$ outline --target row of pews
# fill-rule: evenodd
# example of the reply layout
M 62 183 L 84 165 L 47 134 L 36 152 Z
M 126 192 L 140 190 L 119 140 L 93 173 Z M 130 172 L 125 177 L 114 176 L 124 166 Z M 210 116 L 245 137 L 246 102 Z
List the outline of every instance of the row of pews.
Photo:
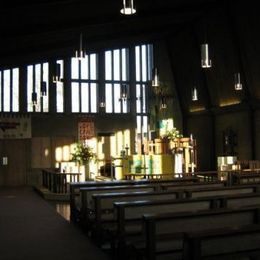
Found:
M 103 249 L 108 249 L 112 259 L 182 259 L 186 260 L 201 259 L 260 259 L 260 185 L 254 184 L 246 185 L 226 186 L 225 182 L 211 181 L 202 181 L 198 177 L 191 176 L 182 178 L 159 180 L 148 179 L 144 180 L 133 180 L 101 182 L 92 181 L 80 183 L 71 183 L 70 192 L 71 220 L 79 224 L 95 243 Z

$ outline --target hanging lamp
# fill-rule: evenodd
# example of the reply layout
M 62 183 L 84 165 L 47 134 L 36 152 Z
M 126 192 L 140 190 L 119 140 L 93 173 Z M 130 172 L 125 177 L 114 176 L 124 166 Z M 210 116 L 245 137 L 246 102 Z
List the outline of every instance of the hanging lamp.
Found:
M 37 94 L 34 90 L 32 93 L 32 105 L 35 106 L 37 105 Z
M 161 96 L 161 100 L 160 107 L 162 109 L 166 109 L 167 108 L 166 97 L 165 96 Z
M 194 86 L 194 88 L 192 90 L 192 101 L 198 101 L 198 92 L 196 86 Z
M 83 36 L 81 32 L 80 36 L 79 49 L 75 51 L 75 58 L 76 58 L 80 60 L 85 58 L 85 54 L 86 55 L 84 50 L 83 49 Z
M 101 108 L 105 108 L 106 104 L 105 102 L 105 98 L 104 95 L 100 95 L 99 102 L 99 107 Z
M 55 75 L 53 77 L 53 83 L 56 83 L 61 82 L 61 65 L 60 63 L 56 63 L 55 70 Z
M 120 90 L 120 100 L 125 101 L 128 99 L 128 88 L 127 84 L 122 84 Z
M 133 3 L 133 0 L 123 0 L 123 6 L 121 10 L 120 11 L 121 14 L 128 15 L 132 15 L 136 13 L 136 10 Z
M 43 82 L 42 80 L 40 89 L 41 93 L 41 96 L 46 96 L 47 94 L 47 84 L 44 80 Z
M 156 68 L 153 69 L 152 82 L 152 87 L 159 87 L 159 78 L 158 69 Z
M 236 91 L 237 90 L 238 91 L 243 89 L 243 87 L 241 81 L 240 73 L 235 73 L 234 78 L 235 82 L 234 86 Z
M 159 77 L 158 69 L 156 68 L 154 68 L 152 72 L 152 86 L 156 95 L 158 95 L 161 91 Z
M 209 54 L 209 47 L 208 43 L 203 43 L 205 44 L 201 44 L 201 67 L 204 68 L 209 68 L 213 65 L 212 64 Z

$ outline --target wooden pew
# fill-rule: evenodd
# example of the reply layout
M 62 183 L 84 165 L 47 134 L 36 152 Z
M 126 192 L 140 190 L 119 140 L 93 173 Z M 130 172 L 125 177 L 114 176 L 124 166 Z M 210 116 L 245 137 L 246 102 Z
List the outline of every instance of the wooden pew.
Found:
M 83 218 L 87 218 L 88 215 L 95 211 L 94 208 L 94 203 L 92 199 L 93 194 L 112 193 L 119 192 L 117 193 L 127 192 L 129 193 L 137 191 L 143 191 L 152 192 L 158 190 L 158 185 L 152 184 L 141 184 L 139 185 L 131 185 L 111 186 L 91 187 L 84 188 L 80 188 L 80 196 L 81 200 L 80 211 L 83 217 Z
M 196 189 L 206 188 L 213 187 L 223 187 L 224 183 L 214 183 L 210 184 L 206 183 L 191 184 L 179 185 L 170 183 L 166 184 L 161 185 L 162 190 L 157 191 L 153 192 L 144 192 L 122 193 L 99 194 L 95 194 L 91 197 L 94 203 L 94 207 L 93 210 L 95 226 L 102 227 L 102 221 L 108 221 L 113 222 L 114 218 L 113 212 L 114 208 L 113 202 L 123 202 L 140 200 L 144 201 L 145 200 L 156 200 L 173 199 L 177 199 L 184 198 L 185 191 L 191 188 Z
M 217 181 L 218 182 L 203 182 L 193 183 L 187 184 L 177 185 L 174 183 L 162 183 L 161 186 L 162 190 L 168 190 L 166 191 L 176 190 L 181 188 L 182 189 L 188 190 L 189 189 L 197 189 L 208 188 L 212 189 L 216 188 L 225 187 L 225 184 L 226 183 Z
M 118 247 L 120 251 L 124 249 L 125 245 L 128 244 L 129 238 L 133 237 L 137 237 L 141 235 L 142 231 L 142 221 L 143 215 L 148 213 L 152 214 L 159 213 L 165 213 L 172 212 L 176 213 L 185 212 L 204 210 L 208 210 L 216 208 L 222 205 L 222 200 L 217 197 L 208 197 L 206 198 L 185 199 L 159 200 L 136 201 L 126 202 L 115 202 L 114 205 L 115 209 L 116 225 L 115 235 L 116 233 L 115 243 Z
M 185 198 L 184 194 L 186 190 L 192 189 L 192 190 L 212 187 L 213 188 L 220 187 L 224 187 L 222 183 L 217 182 L 212 184 L 206 183 L 186 184 L 182 185 L 169 183 L 165 184 L 161 184 L 159 189 L 154 192 L 146 191 L 148 192 L 119 193 L 120 194 L 115 193 L 105 194 L 96 194 L 92 195 L 92 199 L 94 202 L 94 212 L 97 212 L 97 219 L 101 219 L 103 214 L 107 212 L 113 212 L 113 203 L 121 201 L 129 201 L 140 200 L 155 199 L 161 200 L 169 198 L 169 199 L 176 198 Z M 106 219 L 109 216 L 105 216 Z
M 173 259 L 182 259 L 184 234 L 188 232 L 207 231 L 214 229 L 235 228 L 253 224 L 258 224 L 260 219 L 260 209 L 257 207 L 244 207 L 246 208 L 234 209 L 221 209 L 208 211 L 204 211 L 184 213 L 173 213 L 151 214 L 144 214 L 143 219 L 143 234 L 145 241 L 145 248 L 144 250 L 146 259 L 152 260 L 157 258 L 157 256 L 170 257 Z M 136 247 L 140 247 L 140 243 L 135 243 Z
M 210 188 L 210 187 L 198 189 L 190 189 L 186 191 L 186 197 L 189 198 L 203 197 L 212 196 L 216 196 L 227 195 L 247 193 L 258 192 L 260 191 L 260 186 L 258 185 L 238 185 L 240 186 L 224 187 L 220 187 Z
M 163 183 L 170 183 L 179 184 L 196 183 L 199 179 L 195 177 L 186 177 L 184 178 L 178 178 L 169 180 L 165 179 L 161 180 L 146 179 L 142 180 L 125 180 L 103 181 L 93 181 L 70 183 L 70 216 L 71 220 L 77 222 L 78 220 L 78 216 L 79 212 L 77 208 L 77 198 L 79 198 L 80 192 L 80 188 L 87 187 L 95 187 L 110 186 L 131 185 L 136 185 L 153 183 L 159 185 Z
M 228 260 L 233 259 L 239 260 L 240 259 L 260 259 L 260 225 L 258 224 L 253 225 L 243 226 L 239 228 L 232 228 L 218 229 L 201 232 L 189 232 L 184 235 L 184 239 L 183 260 L 214 259 Z
M 116 222 L 114 215 L 114 203 L 117 202 L 142 201 L 152 200 L 154 201 L 158 200 L 160 201 L 165 200 L 169 200 L 171 201 L 183 197 L 183 190 L 179 191 L 156 191 L 152 192 L 148 191 L 125 193 L 126 192 L 112 193 L 97 194 L 91 195 L 94 203 L 93 214 L 94 215 L 93 222 L 93 235 L 98 244 L 101 244 L 101 241 L 104 240 L 106 231 L 109 228 L 115 229 Z
M 193 210 L 212 209 L 217 208 L 249 206 L 255 205 L 260 207 L 260 193 L 256 193 L 254 192 L 245 194 L 243 188 L 241 195 L 238 188 L 237 190 L 238 194 L 225 195 L 209 197 L 203 197 L 191 199 L 178 199 L 174 201 L 148 201 L 140 202 L 136 201 L 130 202 L 118 202 L 114 203 L 116 215 L 117 229 L 118 240 L 124 241 L 118 245 L 122 247 L 125 243 L 134 226 L 135 233 L 140 235 L 141 225 L 141 218 L 144 213 L 172 212 L 195 211 Z M 164 204 L 166 204 L 166 208 L 165 209 Z M 169 203 L 172 205 L 167 204 Z

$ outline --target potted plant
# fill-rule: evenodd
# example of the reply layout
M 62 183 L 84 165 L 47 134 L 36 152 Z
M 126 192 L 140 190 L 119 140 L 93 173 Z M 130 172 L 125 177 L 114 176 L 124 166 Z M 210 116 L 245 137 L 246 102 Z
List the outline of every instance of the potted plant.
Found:
M 166 131 L 165 136 L 164 134 L 163 139 L 168 141 L 169 145 L 169 150 L 172 151 L 176 151 L 176 147 L 178 149 L 180 145 L 180 138 L 184 137 L 182 136 L 184 135 L 180 134 L 179 129 L 178 131 L 175 127 L 170 130 Z
M 74 149 L 74 151 L 72 154 L 71 152 L 72 158 L 71 160 L 77 163 L 79 164 L 77 165 L 84 165 L 85 169 L 85 177 L 86 179 L 90 179 L 89 168 L 89 163 L 96 160 L 96 155 L 91 147 L 82 142 L 78 142 L 80 143 L 77 143 Z

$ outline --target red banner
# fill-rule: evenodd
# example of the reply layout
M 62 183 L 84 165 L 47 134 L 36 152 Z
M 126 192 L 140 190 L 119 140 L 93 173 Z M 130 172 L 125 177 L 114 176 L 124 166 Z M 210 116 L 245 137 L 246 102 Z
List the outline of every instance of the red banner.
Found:
M 85 120 L 87 121 L 82 121 L 78 123 L 78 138 L 81 142 L 82 141 L 93 138 L 94 136 L 94 122 L 91 120 Z

